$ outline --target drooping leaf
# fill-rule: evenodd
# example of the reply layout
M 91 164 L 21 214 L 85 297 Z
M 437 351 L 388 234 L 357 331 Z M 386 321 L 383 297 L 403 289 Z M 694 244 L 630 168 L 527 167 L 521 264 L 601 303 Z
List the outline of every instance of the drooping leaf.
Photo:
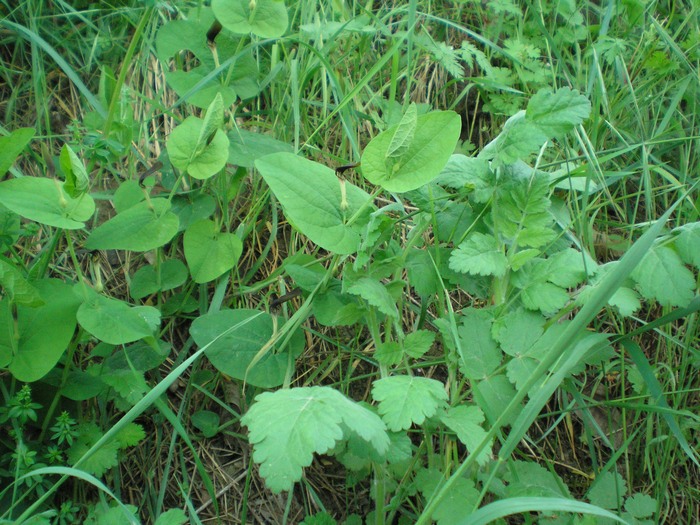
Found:
M 341 183 L 330 168 L 289 153 L 281 152 L 263 157 L 255 162 L 256 167 L 283 207 L 286 215 L 295 228 L 321 247 L 339 254 L 351 254 L 358 250 L 360 237 L 366 223 L 366 219 L 363 215 L 350 225 L 348 221 L 364 208 L 370 213 L 375 207 L 368 205 L 371 198 L 366 192 L 346 181 L 344 189 L 345 203 L 341 189 Z
M 254 445 L 253 459 L 260 465 L 260 474 L 265 478 L 266 484 L 273 492 L 290 490 L 295 482 L 301 479 L 302 468 L 311 464 L 314 453 L 321 454 L 333 448 L 337 442 L 348 437 L 349 432 L 356 434 L 381 455 L 386 453 L 390 442 L 384 424 L 379 417 L 369 410 L 348 399 L 334 389 L 327 387 L 300 387 L 269 392 L 258 395 L 254 404 L 240 421 L 249 428 L 249 441 Z
M 453 251 L 449 260 L 449 266 L 452 270 L 463 273 L 468 273 L 474 275 L 492 275 L 497 277 L 501 277 L 505 274 L 507 267 L 507 259 L 500 247 L 496 238 L 489 234 L 484 234 L 477 232 L 473 232 L 465 241 L 460 244 L 458 248 Z
M 187 173 L 195 179 L 206 179 L 213 176 L 224 168 L 228 159 L 229 139 L 221 129 L 215 129 L 203 144 L 198 141 L 208 132 L 203 120 L 191 115 L 172 131 L 168 138 L 166 146 L 170 160 L 175 167 Z
M 18 128 L 7 136 L 0 137 L 0 177 L 4 176 L 13 164 L 17 158 L 34 136 L 35 132 L 35 128 Z
M 486 436 L 486 432 L 481 425 L 484 423 L 484 414 L 478 407 L 461 405 L 449 408 L 447 412 L 440 416 L 440 420 L 450 429 L 456 433 L 457 437 L 467 448 L 470 451 L 474 450 L 483 440 Z M 480 452 L 477 461 L 482 466 L 488 462 L 492 452 L 492 447 L 490 443 Z
M 120 300 L 109 298 L 88 289 L 86 299 L 80 306 L 77 312 L 77 320 L 86 331 L 102 341 L 115 345 L 128 343 L 153 335 L 152 319 L 160 320 L 160 312 L 152 307 L 132 307 Z M 82 288 L 77 288 L 76 293 L 83 293 Z
M 438 176 L 453 152 L 459 138 L 461 127 L 461 120 L 456 113 L 449 111 L 434 111 L 417 118 L 413 139 L 408 148 L 404 150 L 400 157 L 388 157 L 388 153 L 400 126 L 395 126 L 384 131 L 375 137 L 366 147 L 361 158 L 362 173 L 366 179 L 390 192 L 407 192 L 423 186 Z
M 72 198 L 76 198 L 86 192 L 89 187 L 89 179 L 84 164 L 70 147 L 67 143 L 63 145 L 59 159 L 60 165 L 65 177 L 64 189 Z
M 137 251 L 148 251 L 163 246 L 173 238 L 178 230 L 178 217 L 170 211 L 170 203 L 168 199 L 162 198 L 155 198 L 148 201 L 143 201 L 129 208 L 96 228 L 87 239 L 86 246 L 90 250 L 99 249 L 106 250 L 111 249 Z
M 548 89 L 541 90 L 530 99 L 526 112 L 526 119 L 537 126 L 542 133 L 548 138 L 559 137 L 573 130 L 578 125 L 588 118 L 591 110 L 591 105 L 588 99 L 577 91 L 566 87 L 562 87 L 553 92 Z
M 642 296 L 651 300 L 656 299 L 662 306 L 686 306 L 693 298 L 696 285 L 694 275 L 683 263 L 680 257 L 672 248 L 665 246 L 654 246 L 646 254 L 631 274 L 633 279 L 637 281 Z
M 413 424 L 421 425 L 427 417 L 432 417 L 448 398 L 443 384 L 438 381 L 429 378 L 410 376 L 393 376 L 383 378 L 374 382 L 372 388 L 372 397 L 379 402 L 379 413 L 391 431 L 399 431 L 408 429 Z
M 239 237 L 232 233 L 220 232 L 215 222 L 208 220 L 193 223 L 185 232 L 183 242 L 185 255 L 193 280 L 198 283 L 203 283 L 211 281 L 222 275 L 236 265 L 242 253 L 242 243 Z
M 235 33 L 244 34 L 251 33 L 262 38 L 279 38 L 285 33 L 288 23 L 288 16 L 286 7 L 283 0 L 213 0 L 212 7 L 217 19 L 223 27 Z
M 10 210 L 28 219 L 54 227 L 73 230 L 84 228 L 84 223 L 94 214 L 95 206 L 93 199 L 89 195 L 84 194 L 75 199 L 68 195 L 59 181 L 45 178 L 24 177 L 20 179 L 6 180 L 0 184 L 0 203 Z
M 223 100 L 221 94 L 217 93 L 209 106 L 208 106 L 204 116 L 199 134 L 196 141 L 196 150 L 199 151 L 214 140 L 216 132 L 220 130 L 223 126 L 224 120 L 224 109 Z
M 2 359 L 3 348 L 9 348 L 16 344 L 16 352 L 9 363 L 9 370 L 17 380 L 31 382 L 42 378 L 54 367 L 68 347 L 76 328 L 76 313 L 81 301 L 71 292 L 73 287 L 55 279 L 35 281 L 33 285 L 40 295 L 43 305 L 36 307 L 17 305 L 16 334 L 6 331 L 16 323 L 10 322 L 7 297 L 0 302 L 0 319 L 6 322 L 0 332 L 0 363 Z M 13 337 L 14 343 L 10 343 L 8 337 Z
M 222 310 L 199 317 L 192 323 L 190 334 L 199 347 L 209 346 L 205 354 L 217 370 L 231 377 L 262 388 L 273 388 L 282 384 L 288 369 L 290 358 L 295 359 L 304 349 L 304 339 L 301 332 L 296 332 L 283 352 L 275 344 L 262 356 L 258 355 L 270 341 L 274 332 L 273 318 L 269 315 L 256 310 L 240 309 L 236 310 Z M 239 328 L 231 329 L 240 324 Z

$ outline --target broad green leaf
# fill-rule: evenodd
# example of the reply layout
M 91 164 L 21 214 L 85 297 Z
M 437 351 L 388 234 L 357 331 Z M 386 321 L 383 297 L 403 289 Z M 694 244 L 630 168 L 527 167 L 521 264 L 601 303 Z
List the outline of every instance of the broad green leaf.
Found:
M 655 499 L 648 495 L 640 493 L 636 493 L 625 501 L 624 509 L 637 519 L 650 518 L 656 511 L 657 507 L 657 503 Z
M 700 270 L 700 222 L 694 222 L 682 226 L 673 231 L 680 232 L 675 240 L 675 245 L 681 258 L 687 264 L 691 264 Z
M 0 259 L 0 286 L 4 295 L 9 298 L 11 303 L 32 307 L 43 306 L 44 302 L 40 295 L 38 290 L 25 278 L 19 270 L 12 265 Z
M 114 438 L 99 448 L 95 453 L 86 460 L 80 463 L 80 469 L 96 476 L 100 477 L 108 470 L 116 466 L 118 463 L 117 455 L 120 448 L 118 443 Z M 77 463 L 82 457 L 104 434 L 95 423 L 83 423 L 77 427 L 78 435 L 67 452 L 67 460 L 69 464 L 73 465 Z M 117 509 L 121 518 L 123 515 L 121 509 Z
M 579 285 L 586 278 L 586 268 L 584 265 L 584 257 L 582 253 L 572 248 L 568 248 L 554 254 L 547 259 L 548 272 L 549 274 L 548 281 L 563 288 L 573 288 Z
M 133 299 L 140 299 L 153 294 L 159 291 L 168 291 L 184 284 L 187 279 L 188 274 L 187 269 L 183 262 L 178 259 L 170 259 L 162 262 L 158 268 L 151 265 L 145 265 L 139 268 L 133 275 L 129 284 L 129 293 Z
M 381 364 L 387 366 L 394 366 L 400 363 L 404 355 L 401 346 L 396 341 L 391 341 L 378 344 L 374 353 L 374 358 Z
M 186 20 L 173 20 L 163 25 L 158 32 L 156 39 L 157 56 L 165 71 L 165 76 L 168 83 L 181 98 L 189 93 L 187 102 L 204 109 L 212 102 L 217 94 L 221 94 L 225 108 L 229 106 L 236 100 L 236 93 L 233 87 L 222 83 L 222 77 L 213 77 L 194 92 L 191 91 L 216 68 L 216 61 L 208 44 L 206 35 L 215 19 L 211 9 L 204 7 L 198 7 L 189 12 Z M 232 41 L 229 45 L 221 45 L 230 40 L 230 35 L 221 35 L 216 39 L 219 64 L 234 55 L 237 43 Z M 186 71 L 178 64 L 181 54 L 187 51 L 191 52 L 197 59 L 199 65 Z M 173 70 L 170 65 L 172 59 L 178 66 Z
M 256 167 L 283 207 L 286 215 L 294 227 L 315 243 L 327 250 L 340 254 L 350 254 L 356 252 L 360 243 L 360 236 L 366 223 L 365 215 L 360 216 L 354 223 L 349 224 L 349 219 L 365 208 L 368 215 L 374 208 L 370 195 L 347 181 L 344 186 L 345 203 L 341 189 L 341 184 L 334 171 L 327 167 L 289 153 L 281 152 L 263 157 L 255 162 Z M 347 204 L 344 210 L 342 204 Z
M 389 430 L 394 431 L 406 430 L 413 424 L 421 425 L 427 417 L 432 417 L 444 404 L 447 398 L 444 386 L 441 382 L 429 378 L 410 376 L 393 376 L 374 381 L 372 388 L 372 397 L 379 402 L 378 410 Z
M 472 509 L 478 505 L 480 496 L 479 492 L 476 488 L 473 481 L 465 478 L 459 478 L 440 503 L 432 517 L 440 525 L 452 525 L 470 513 Z M 444 474 L 438 469 L 420 469 L 414 481 L 415 485 L 421 493 L 424 499 L 428 500 L 432 497 L 436 490 L 445 480 Z
M 514 163 L 519 160 L 524 159 L 539 150 L 548 137 L 541 132 L 537 126 L 526 120 L 525 111 L 520 111 L 506 121 L 500 134 L 482 149 L 477 158 L 494 161 L 495 166 Z
M 84 164 L 70 147 L 67 143 L 63 145 L 59 159 L 61 168 L 65 177 L 64 189 L 72 198 L 76 198 L 87 192 L 89 185 L 89 179 Z
M 551 283 L 546 282 L 536 281 L 529 284 L 522 288 L 520 297 L 524 306 L 530 310 L 539 310 L 543 313 L 549 315 L 553 315 L 564 307 L 569 302 L 570 298 L 567 292 L 563 289 Z
M 355 403 L 330 387 L 300 387 L 269 392 L 258 395 L 254 404 L 240 421 L 249 428 L 249 440 L 254 446 L 253 460 L 260 465 L 260 472 L 269 488 L 275 493 L 291 490 L 295 482 L 301 479 L 302 468 L 311 465 L 314 453 L 322 454 L 335 447 L 336 443 L 354 433 L 382 456 L 386 453 L 390 443 L 385 426 L 379 417 L 369 410 Z
M 484 234 L 477 232 L 473 232 L 465 241 L 460 244 L 458 248 L 453 251 L 449 260 L 449 266 L 452 270 L 463 273 L 468 273 L 474 275 L 492 275 L 497 277 L 501 277 L 505 274 L 507 267 L 507 259 L 495 237 L 489 234 Z
M 535 462 L 512 461 L 504 479 L 509 483 L 506 490 L 507 497 L 572 497 L 561 478 Z
M 447 412 L 440 416 L 440 419 L 448 428 L 456 433 L 457 437 L 467 448 L 470 451 L 477 447 L 486 436 L 486 432 L 481 425 L 484 423 L 484 414 L 478 407 L 461 405 L 449 408 Z M 480 452 L 477 461 L 481 465 L 485 465 L 490 459 L 492 448 L 490 443 Z
M 285 33 L 288 23 L 288 16 L 286 7 L 283 0 L 212 0 L 212 8 L 217 19 L 223 27 L 235 33 L 244 34 L 251 33 L 262 38 L 279 38 Z
M 438 292 L 440 285 L 436 267 L 427 250 L 414 248 L 407 251 L 405 266 L 409 283 L 422 298 L 426 298 Z
M 487 416 L 490 422 L 494 422 L 503 414 L 505 409 L 508 405 L 515 395 L 515 390 L 504 374 L 498 374 L 486 378 L 476 384 L 474 388 L 474 396 L 479 406 Z
M 272 388 L 282 384 L 290 362 L 290 353 L 293 360 L 304 350 L 304 338 L 300 331 L 295 333 L 284 352 L 281 352 L 277 345 L 273 345 L 262 357 L 257 356 L 270 341 L 274 333 L 273 319 L 269 314 L 247 309 L 224 310 L 199 317 L 192 323 L 190 334 L 199 347 L 203 347 L 210 344 L 206 352 L 207 357 L 217 370 L 229 376 L 257 387 Z M 235 330 L 231 330 L 232 326 L 248 321 Z M 252 367 L 252 363 L 259 358 Z
M 209 218 L 213 214 L 217 207 L 216 201 L 210 194 L 203 193 L 186 196 L 176 196 L 172 201 L 172 212 L 178 216 L 179 222 L 179 231 L 184 231 L 192 224 L 201 220 Z
M 494 329 L 494 337 L 500 344 L 504 352 L 515 357 L 527 354 L 544 332 L 545 318 L 537 313 L 527 311 L 520 308 L 509 312 L 502 318 L 498 320 Z
M 35 132 L 35 128 L 18 128 L 7 136 L 0 137 L 0 177 L 4 176 L 11 167 L 17 158 L 34 136 Z
M 76 312 L 81 301 L 72 293 L 72 287 L 60 281 L 47 279 L 34 282 L 33 285 L 38 291 L 44 304 L 36 308 L 18 305 L 16 323 L 10 322 L 7 297 L 0 302 L 0 318 L 5 323 L 0 333 L 0 363 L 2 359 L 3 348 L 11 348 L 15 345 L 16 350 L 9 364 L 9 370 L 17 380 L 27 382 L 35 381 L 42 378 L 54 367 L 68 347 L 76 328 Z M 15 325 L 16 333 L 8 332 Z M 13 342 L 8 341 L 8 337 L 13 337 Z
M 486 159 L 469 157 L 462 154 L 454 154 L 450 158 L 438 177 L 435 182 L 441 185 L 456 189 L 461 189 L 465 188 L 473 191 L 473 200 L 478 203 L 487 203 L 493 194 L 496 183 L 496 177 L 489 167 L 489 163 Z
M 573 130 L 578 125 L 588 118 L 591 110 L 591 105 L 588 99 L 577 91 L 566 87 L 562 87 L 553 92 L 548 89 L 541 90 L 530 99 L 526 112 L 526 119 L 537 126 L 542 133 L 548 138 L 559 137 Z
M 185 255 L 193 280 L 198 283 L 205 283 L 213 280 L 227 272 L 237 264 L 242 252 L 242 243 L 239 237 L 232 233 L 220 232 L 215 222 L 208 220 L 193 223 L 185 232 L 183 242 Z
M 395 131 L 385 155 L 385 159 L 392 159 L 399 158 L 406 154 L 414 138 L 417 124 L 417 107 L 415 103 L 411 103 L 407 109 Z
M 372 306 L 376 307 L 380 312 L 393 318 L 398 319 L 399 315 L 394 299 L 388 291 L 386 286 L 379 281 L 369 277 L 362 277 L 351 284 L 347 289 L 348 293 L 362 297 L 365 300 Z
M 622 507 L 622 503 L 627 493 L 627 485 L 625 480 L 619 473 L 608 471 L 600 474 L 596 479 L 594 483 L 587 493 L 587 498 L 593 504 L 606 509 L 617 509 Z
M 338 289 L 329 289 L 320 293 L 315 296 L 312 305 L 314 315 L 319 323 L 324 326 L 350 326 L 360 321 L 367 313 L 366 309 L 362 306 L 357 298 L 348 294 L 342 294 Z
M 191 415 L 191 423 L 197 430 L 201 431 L 205 438 L 210 438 L 218 434 L 220 423 L 220 418 L 217 413 L 207 410 L 199 410 Z
M 608 301 L 609 305 L 616 307 L 621 315 L 627 317 L 631 316 L 641 308 L 641 302 L 638 294 L 633 289 L 625 287 L 619 287 Z
M 662 306 L 685 306 L 694 298 L 696 285 L 694 275 L 683 263 L 680 257 L 673 249 L 666 246 L 654 246 L 646 254 L 631 274 L 633 279 L 637 281 L 642 296 L 650 300 L 656 299 Z
M 21 233 L 20 226 L 20 219 L 19 215 L 9 210 L 0 203 L 0 251 L 5 251 L 7 247 L 11 246 L 16 243 L 19 238 Z
M 20 179 L 6 180 L 0 184 L 0 203 L 10 210 L 28 219 L 47 225 L 65 229 L 80 229 L 84 227 L 84 222 L 92 216 L 95 210 L 94 200 L 86 193 L 75 199 L 68 195 L 59 181 L 45 178 L 24 177 Z
M 114 193 L 113 202 L 114 208 L 118 214 L 139 203 L 146 199 L 146 191 L 139 184 L 138 180 L 126 180 L 120 184 Z
M 418 359 L 428 352 L 432 346 L 435 339 L 435 333 L 427 330 L 415 330 L 417 331 L 407 334 L 403 342 L 403 349 L 407 356 Z
M 466 377 L 472 380 L 484 379 L 495 371 L 500 365 L 503 356 L 491 334 L 492 326 L 492 315 L 487 311 L 470 307 L 463 310 L 460 324 L 458 328 L 458 333 L 460 340 L 459 350 L 460 354 L 460 369 Z
M 143 201 L 129 208 L 96 228 L 87 239 L 86 246 L 90 250 L 99 249 L 106 250 L 111 249 L 136 251 L 140 252 L 152 250 L 164 245 L 172 239 L 178 231 L 178 217 L 170 211 L 170 202 L 164 198 L 155 198 L 148 201 Z
M 438 176 L 456 147 L 461 128 L 461 120 L 456 113 L 449 111 L 435 111 L 418 117 L 413 138 L 408 148 L 397 158 L 391 157 L 391 162 L 387 163 L 388 154 L 400 125 L 387 129 L 375 137 L 366 147 L 361 157 L 362 173 L 366 179 L 390 192 L 407 192 L 423 186 Z
M 160 318 L 160 313 L 154 307 L 143 307 L 135 308 L 120 300 L 109 298 L 88 289 L 86 299 L 80 306 L 77 313 L 77 320 L 84 329 L 99 340 L 115 345 L 128 343 L 153 335 L 153 329 L 150 317 Z M 74 290 L 78 294 L 85 292 L 80 285 Z
M 193 178 L 203 180 L 213 176 L 224 168 L 228 159 L 229 140 L 225 133 L 220 129 L 215 130 L 210 140 L 199 145 L 198 140 L 204 131 L 204 121 L 191 115 L 172 131 L 168 138 L 166 146 L 170 160 L 175 167 L 186 172 Z
M 540 362 L 530 357 L 522 356 L 511 358 L 506 367 L 506 371 L 509 381 L 515 385 L 516 389 L 521 390 L 526 383 L 532 376 L 539 363 Z M 535 384 L 528 393 L 536 391 L 544 381 L 544 377 L 541 382 Z
M 275 139 L 271 136 L 260 133 L 255 133 L 241 129 L 230 131 L 228 135 L 230 141 L 228 163 L 248 168 L 253 168 L 256 160 L 272 153 L 281 152 L 293 153 L 293 149 L 292 145 Z
M 188 522 L 187 516 L 183 510 L 179 509 L 171 509 L 161 514 L 160 514 L 154 523 L 154 525 L 183 525 Z

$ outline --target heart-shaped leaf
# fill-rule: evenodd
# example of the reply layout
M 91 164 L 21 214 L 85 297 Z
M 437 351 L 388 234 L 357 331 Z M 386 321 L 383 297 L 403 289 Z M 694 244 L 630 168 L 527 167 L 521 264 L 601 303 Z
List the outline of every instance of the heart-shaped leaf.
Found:
M 357 251 L 360 240 L 360 235 L 367 223 L 367 217 L 374 207 L 367 205 L 371 198 L 369 194 L 349 183 L 344 182 L 344 196 L 341 182 L 330 168 L 289 153 L 280 152 L 266 156 L 256 161 L 255 165 L 283 207 L 286 215 L 295 228 L 321 247 L 339 254 L 350 254 Z M 349 219 L 356 215 L 365 206 L 367 212 L 350 224 Z
M 242 254 L 242 243 L 237 235 L 230 233 L 220 232 L 216 224 L 208 219 L 192 224 L 185 232 L 183 240 L 185 255 L 193 280 L 198 283 L 204 283 L 214 280 L 235 266 Z
M 178 231 L 178 217 L 170 211 L 170 202 L 164 198 L 157 198 L 141 202 L 133 206 L 96 228 L 88 238 L 85 246 L 89 249 L 109 249 L 139 251 L 148 251 L 162 246 L 171 240 Z
M 286 6 L 282 0 L 213 0 L 212 8 L 216 17 L 223 27 L 235 33 L 244 34 L 251 33 L 263 38 L 277 38 L 282 36 L 287 29 L 288 17 Z
M 171 132 L 166 144 L 171 163 L 177 168 L 188 173 L 192 177 L 196 179 L 208 179 L 225 167 L 228 157 L 229 140 L 225 133 L 220 129 L 215 130 L 207 142 L 199 143 L 199 139 L 205 130 L 204 121 L 194 116 L 190 116 Z
M 414 122 L 409 111 L 399 125 L 391 127 L 378 135 L 366 146 L 361 159 L 362 172 L 366 179 L 390 192 L 405 192 L 417 189 L 437 177 L 453 153 L 460 135 L 461 123 L 459 115 L 451 111 L 434 111 L 421 116 Z
M 135 299 L 140 299 L 157 292 L 170 290 L 182 285 L 186 281 L 188 273 L 185 265 L 180 259 L 171 259 L 161 262 L 159 269 L 150 265 L 145 265 L 138 269 L 132 277 L 129 288 L 131 297 Z
M 84 222 L 92 216 L 95 210 L 94 200 L 89 195 L 84 194 L 75 199 L 68 195 L 60 182 L 54 179 L 27 177 L 19 179 L 12 179 L 0 183 L 0 203 L 10 210 L 28 219 L 47 225 L 65 229 L 80 229 L 84 227 Z

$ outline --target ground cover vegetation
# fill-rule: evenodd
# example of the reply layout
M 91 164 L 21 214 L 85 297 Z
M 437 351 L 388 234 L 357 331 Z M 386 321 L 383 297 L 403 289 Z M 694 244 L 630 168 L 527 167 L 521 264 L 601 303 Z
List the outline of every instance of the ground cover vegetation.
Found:
M 700 4 L 669 0 L 485 0 L 481 1 L 223 0 L 180 2 L 3 1 L 0 25 L 0 248 L 0 522 L 44 524 L 191 523 L 421 524 L 536 523 L 694 523 L 700 514 L 698 298 L 700 177 Z

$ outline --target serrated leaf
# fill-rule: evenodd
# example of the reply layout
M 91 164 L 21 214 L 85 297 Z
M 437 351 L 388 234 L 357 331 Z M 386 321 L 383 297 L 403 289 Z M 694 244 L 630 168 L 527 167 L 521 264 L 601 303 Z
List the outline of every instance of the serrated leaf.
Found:
M 393 376 L 374 381 L 372 388 L 372 397 L 379 402 L 379 413 L 391 431 L 399 431 L 407 429 L 413 424 L 421 425 L 427 417 L 432 417 L 448 398 L 442 382 L 427 378 L 411 376 Z
M 403 342 L 404 352 L 410 357 L 417 359 L 421 357 L 427 352 L 429 351 L 435 339 L 435 333 L 427 330 L 418 330 L 411 333 L 406 336 Z
M 691 264 L 700 270 L 700 222 L 694 222 L 682 226 L 676 230 L 681 232 L 675 240 L 675 245 L 682 260 L 687 264 Z
M 482 149 L 478 156 L 479 159 L 490 160 L 494 161 L 495 165 L 511 164 L 521 159 L 525 159 L 530 155 L 536 152 L 548 138 L 537 126 L 527 121 L 525 117 L 525 111 L 520 111 L 507 120 L 500 134 Z
M 339 254 L 350 254 L 356 252 L 359 247 L 361 234 L 366 224 L 366 216 L 360 216 L 353 224 L 347 224 L 348 220 L 363 209 L 369 214 L 374 209 L 373 205 L 368 206 L 371 196 L 356 186 L 346 182 L 344 191 L 346 209 L 343 209 L 343 196 L 341 192 L 341 184 L 334 171 L 327 167 L 290 153 L 282 152 L 268 155 L 254 162 L 256 167 L 284 208 L 285 214 L 295 228 L 321 247 Z
M 509 403 L 515 395 L 515 390 L 504 374 L 498 374 L 487 378 L 478 382 L 474 388 L 474 394 L 479 406 L 484 412 L 490 422 L 496 421 L 504 412 Z
M 506 492 L 508 497 L 561 497 L 570 498 L 571 496 L 566 486 L 560 477 L 534 462 L 516 461 L 510 462 L 510 468 L 505 476 L 505 480 L 509 482 Z
M 492 197 L 496 183 L 495 175 L 489 167 L 489 163 L 486 159 L 469 157 L 462 154 L 453 154 L 435 181 L 438 184 L 452 188 L 457 189 L 467 188 L 473 191 L 473 200 L 478 203 L 486 203 Z
M 378 281 L 370 277 L 362 277 L 354 282 L 347 288 L 347 292 L 361 297 L 371 305 L 375 307 L 382 313 L 391 317 L 398 319 L 399 315 L 394 299 L 390 294 L 385 285 Z
M 502 354 L 491 334 L 491 330 L 493 318 L 489 312 L 482 309 L 468 308 L 462 311 L 462 319 L 458 329 L 460 341 L 460 368 L 467 378 L 474 380 L 483 379 L 495 371 L 500 365 L 502 358 Z
M 642 296 L 651 300 L 656 299 L 662 306 L 673 306 L 682 307 L 687 305 L 694 298 L 695 279 L 691 271 L 686 267 L 678 254 L 672 249 L 666 246 L 654 246 L 647 253 L 632 272 L 631 276 L 637 283 Z
M 143 373 L 126 369 L 119 369 L 115 370 L 109 370 L 101 374 L 101 378 L 103 383 L 113 388 L 116 393 L 133 406 L 143 398 L 145 393 L 150 389 L 146 381 Z
M 482 427 L 485 418 L 483 412 L 476 406 L 462 406 L 450 407 L 447 412 L 440 416 L 440 420 L 450 429 L 456 433 L 457 437 L 467 448 L 470 451 L 474 450 L 483 440 L 488 433 Z M 480 465 L 485 465 L 489 461 L 492 451 L 492 446 L 490 442 L 479 454 L 477 461 Z
M 146 438 L 146 433 L 141 425 L 134 423 L 129 423 L 117 433 L 114 439 L 118 442 L 120 448 L 123 449 L 131 446 L 135 446 Z
M 450 525 L 463 522 L 465 516 L 469 514 L 473 508 L 478 505 L 480 495 L 473 481 L 465 478 L 458 478 L 438 505 L 431 517 L 440 525 Z M 421 469 L 416 476 L 414 483 L 426 501 L 430 499 L 438 488 L 445 480 L 444 474 L 436 469 Z
M 363 176 L 372 183 L 392 192 L 405 192 L 417 189 L 437 177 L 453 152 L 459 137 L 461 126 L 461 121 L 458 115 L 451 111 L 435 111 L 418 117 L 413 139 L 408 148 L 399 158 L 392 158 L 392 162 L 387 163 L 387 153 L 394 137 L 397 127 L 390 128 L 377 135 L 367 146 L 362 154 L 361 163 Z
M 76 198 L 86 192 L 89 187 L 89 179 L 85 167 L 82 162 L 72 149 L 66 144 L 63 145 L 59 158 L 59 162 L 65 177 L 64 189 L 71 197 Z
M 507 259 L 495 237 L 489 234 L 483 234 L 478 232 L 474 232 L 452 252 L 449 261 L 449 266 L 452 270 L 463 273 L 468 273 L 474 275 L 492 275 L 497 277 L 501 277 L 505 274 L 507 267 Z
M 385 454 L 390 442 L 384 424 L 377 415 L 348 399 L 338 392 L 328 387 L 300 387 L 269 392 L 258 395 L 254 404 L 240 421 L 249 428 L 249 441 L 254 445 L 253 460 L 260 465 L 260 473 L 265 479 L 267 486 L 274 492 L 290 490 L 295 482 L 301 479 L 302 468 L 311 464 L 314 453 L 322 454 L 334 447 L 338 441 L 347 437 L 346 432 L 352 431 L 374 448 L 381 455 Z
M 184 511 L 180 509 L 171 509 L 159 515 L 154 524 L 155 525 L 183 525 L 189 521 Z
M 239 237 L 233 233 L 221 232 L 213 221 L 204 220 L 191 224 L 185 232 L 183 239 L 184 254 L 194 282 L 202 284 L 214 280 L 233 268 L 237 263 L 242 253 L 243 246 Z
M 85 471 L 96 476 L 100 477 L 108 470 L 114 467 L 118 464 L 117 454 L 119 449 L 119 443 L 115 440 L 110 440 L 100 448 L 85 461 L 81 462 L 80 468 Z M 103 434 L 97 425 L 93 423 L 84 423 L 77 427 L 78 436 L 74 440 L 73 444 L 67 452 L 67 459 L 69 464 L 74 464 L 101 438 Z
M 619 287 L 608 301 L 609 305 L 616 307 L 622 316 L 628 317 L 632 315 L 641 308 L 641 302 L 637 293 L 633 290 L 626 287 Z
M 606 509 L 617 509 L 621 507 L 624 498 L 627 492 L 627 485 L 625 480 L 619 473 L 607 471 L 599 475 L 596 479 L 594 484 L 586 495 L 590 502 L 593 504 Z
M 171 132 L 166 142 L 166 146 L 170 160 L 175 167 L 187 173 L 193 178 L 203 180 L 213 176 L 224 168 L 228 159 L 229 151 L 229 139 L 221 129 L 216 129 L 211 136 L 204 144 L 198 144 L 198 140 L 205 131 L 204 120 L 191 116 L 186 119 Z M 215 97 L 221 97 L 218 93 Z
M 567 87 L 562 87 L 553 92 L 547 88 L 539 91 L 529 101 L 526 112 L 526 119 L 533 124 L 548 138 L 558 137 L 572 131 L 574 127 L 582 123 L 590 115 L 591 105 L 587 98 L 578 92 Z
M 527 311 L 520 308 L 508 313 L 497 322 L 494 328 L 494 337 L 500 344 L 504 352 L 514 357 L 527 354 L 544 332 L 545 318 L 536 313 Z
M 252 33 L 262 38 L 277 38 L 282 36 L 287 29 L 288 21 L 288 14 L 284 2 L 280 0 L 213 0 L 212 7 L 218 21 L 227 29 L 235 33 L 244 34 Z
M 404 356 L 400 345 L 397 342 L 392 341 L 378 344 L 374 354 L 375 359 L 381 364 L 388 366 L 393 366 L 399 364 Z
M 635 518 L 640 519 L 652 517 L 657 508 L 657 503 L 655 499 L 648 495 L 640 493 L 636 493 L 625 501 L 624 509 L 628 512 Z
M 549 315 L 553 315 L 564 307 L 570 300 L 568 293 L 563 289 L 551 283 L 545 282 L 535 282 L 525 287 L 521 292 L 521 299 L 523 304 L 527 309 L 534 310 L 539 310 L 543 313 Z
M 579 285 L 586 277 L 586 270 L 582 253 L 572 248 L 568 248 L 554 254 L 547 259 L 548 273 L 549 274 L 548 281 L 563 288 L 573 288 Z
M 164 198 L 155 198 L 148 201 L 141 202 L 125 210 L 93 230 L 86 242 L 86 247 L 91 250 L 99 249 L 104 250 L 114 249 L 118 250 L 147 251 L 163 246 L 177 234 L 179 221 L 177 216 L 170 211 L 170 202 Z
M 414 138 L 417 122 L 417 107 L 415 103 L 411 103 L 407 109 L 395 131 L 385 154 L 385 159 L 392 159 L 399 158 L 407 152 Z
M 523 356 L 513 358 L 509 361 L 506 367 L 507 376 L 511 383 L 515 385 L 516 389 L 521 390 L 526 382 L 531 378 L 535 370 L 539 364 L 539 361 L 529 357 Z M 544 377 L 534 385 L 528 392 L 528 394 L 535 392 L 540 388 L 545 379 Z

